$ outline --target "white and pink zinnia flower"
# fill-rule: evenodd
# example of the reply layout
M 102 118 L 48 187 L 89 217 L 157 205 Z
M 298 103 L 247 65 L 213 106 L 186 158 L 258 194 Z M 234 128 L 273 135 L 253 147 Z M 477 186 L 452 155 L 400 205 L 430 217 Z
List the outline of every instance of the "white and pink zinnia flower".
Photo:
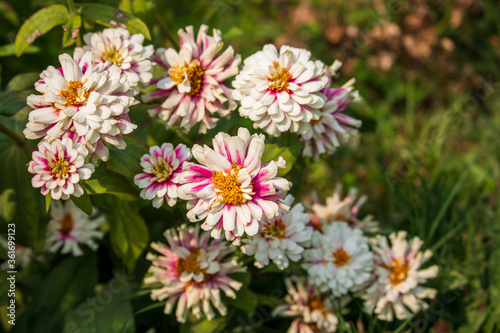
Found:
M 227 315 L 227 308 L 221 300 L 221 290 L 227 297 L 236 298 L 235 292 L 241 288 L 242 284 L 230 278 L 228 274 L 245 271 L 234 255 L 235 247 L 224 241 L 215 240 L 211 239 L 208 233 L 202 232 L 198 228 L 182 226 L 178 229 L 178 233 L 173 229 L 167 230 L 164 234 L 168 244 L 152 243 L 151 247 L 161 254 L 148 253 L 146 259 L 152 262 L 149 271 L 150 275 L 144 279 L 146 284 L 159 284 L 160 288 L 151 290 L 151 299 L 160 301 L 167 300 L 164 313 L 171 314 L 177 302 L 177 307 L 175 313 L 178 321 L 182 323 L 186 321 L 187 316 L 190 310 L 199 320 L 203 314 L 210 320 L 215 317 L 214 307 L 222 316 Z
M 338 318 L 334 313 L 331 301 L 325 294 L 320 293 L 318 289 L 314 286 L 309 284 L 306 279 L 296 278 L 289 278 L 285 280 L 288 294 L 285 298 L 286 304 L 279 306 L 273 310 L 273 316 L 293 317 L 294 319 L 287 333 L 299 333 L 336 332 L 338 322 Z
M 239 128 L 237 137 L 220 132 L 213 140 L 214 149 L 204 146 L 195 145 L 192 149 L 193 156 L 200 164 L 186 162 L 179 179 L 181 185 L 178 189 L 179 198 L 189 200 L 187 217 L 192 223 L 205 219 L 202 225 L 202 230 L 212 230 L 211 235 L 218 240 L 223 229 L 227 240 L 238 240 L 245 233 L 250 236 L 257 234 L 263 217 L 272 218 L 278 215 L 280 207 L 286 211 L 290 208 L 282 200 L 291 186 L 290 181 L 277 176 L 278 169 L 285 168 L 286 163 L 281 157 L 278 162 L 272 161 L 262 166 L 261 160 L 265 145 L 263 135 L 252 134 L 245 128 Z
M 346 143 L 349 139 L 357 134 L 362 122 L 343 113 L 347 107 L 352 103 L 360 100 L 358 91 L 354 91 L 354 87 L 355 79 L 351 79 L 341 87 L 337 88 L 327 86 L 321 91 L 326 97 L 326 102 L 320 110 L 321 113 L 319 119 L 312 120 L 310 123 L 311 130 L 298 136 L 305 143 L 305 147 L 303 151 L 303 156 L 313 156 L 315 160 L 319 160 L 320 155 L 326 153 L 333 153 L 339 147 L 341 143 Z M 335 75 L 337 69 L 341 67 L 341 62 L 335 61 L 330 68 L 331 74 Z
M 35 89 L 42 95 L 30 95 L 27 99 L 28 105 L 34 109 L 29 114 L 29 121 L 24 132 L 26 138 L 31 139 L 43 138 L 50 141 L 72 132 L 77 134 L 93 155 L 93 162 L 98 159 L 107 160 L 109 153 L 108 149 L 104 146 L 104 142 L 112 145 L 119 149 L 124 149 L 127 145 L 120 135 L 132 132 L 137 126 L 131 123 L 128 116 L 129 106 L 138 103 L 132 96 L 134 92 L 129 83 L 126 75 L 122 74 L 120 68 L 107 62 L 96 63 L 92 52 L 87 52 L 80 56 L 76 54 L 74 58 L 65 53 L 59 56 L 61 67 L 57 69 L 51 65 L 40 74 L 41 79 L 35 85 Z
M 239 110 L 241 115 L 254 121 L 254 127 L 262 129 L 271 135 L 276 136 L 288 131 L 295 133 L 305 134 L 310 131 L 310 122 L 320 118 L 320 109 L 325 104 L 326 98 L 320 91 L 327 86 L 329 79 L 325 73 L 326 67 L 321 61 L 313 62 L 309 51 L 284 45 L 279 52 L 274 45 L 269 44 L 264 46 L 263 50 L 256 53 L 244 60 L 244 66 L 233 82 L 234 91 L 232 96 L 242 104 Z
M 166 129 L 177 126 L 182 130 L 187 132 L 196 124 L 201 122 L 200 132 L 205 133 L 207 129 L 213 128 L 218 119 L 211 117 L 216 114 L 223 117 L 236 108 L 236 104 L 231 95 L 232 90 L 225 85 L 223 81 L 237 74 L 241 59 L 239 55 L 234 55 L 234 49 L 230 46 L 220 56 L 215 57 L 222 48 L 221 32 L 214 29 L 213 36 L 207 35 L 208 26 L 202 25 L 195 39 L 193 27 L 189 26 L 178 31 L 180 39 L 180 49 L 177 53 L 174 49 L 157 49 L 157 56 L 153 57 L 154 61 L 166 70 L 166 78 L 153 79 L 152 84 L 156 83 L 158 89 L 152 93 L 144 96 L 145 101 L 156 99 L 164 100 L 161 105 L 149 111 L 151 116 L 158 115 L 161 119 L 166 121 Z
M 182 170 L 183 163 L 191 159 L 191 151 L 183 144 L 179 144 L 175 149 L 171 143 L 163 143 L 161 147 L 155 146 L 150 147 L 149 152 L 141 157 L 141 164 L 144 172 L 139 174 L 134 177 L 134 181 L 137 186 L 142 189 L 140 195 L 143 199 L 152 200 L 152 203 L 155 208 L 160 208 L 165 198 L 169 206 L 174 206 L 177 200 L 177 189 L 179 185 L 179 175 Z
M 369 288 L 362 293 L 365 300 L 365 308 L 367 312 L 373 313 L 380 319 L 387 321 L 393 321 L 395 315 L 397 319 L 404 320 L 423 309 L 428 309 L 428 304 L 423 299 L 433 299 L 438 291 L 423 286 L 428 279 L 435 278 L 438 274 L 438 266 L 434 265 L 424 269 L 420 268 L 432 257 L 432 253 L 429 249 L 424 252 L 420 251 L 423 241 L 417 237 L 407 242 L 407 235 L 405 231 L 389 234 L 390 244 L 385 236 L 378 235 L 372 240 L 372 248 L 374 252 L 374 262 L 373 279 L 369 284 Z
M 94 166 L 91 164 L 85 164 L 85 159 L 89 151 L 83 145 L 76 143 L 71 139 L 67 137 L 61 140 L 56 139 L 51 142 L 43 140 L 38 145 L 38 150 L 32 153 L 32 161 L 29 162 L 28 171 L 35 175 L 31 180 L 33 188 L 41 188 L 41 193 L 45 196 L 50 193 L 52 199 L 57 200 L 61 199 L 65 200 L 70 198 L 70 194 L 79 198 L 84 192 L 82 187 L 79 183 L 80 180 L 88 180 L 94 171 Z
M 143 46 L 144 38 L 143 34 L 138 34 L 130 35 L 129 31 L 123 28 L 109 28 L 102 31 L 103 32 L 88 33 L 83 36 L 83 39 L 86 44 L 82 48 L 77 47 L 74 52 L 80 59 L 86 51 L 91 51 L 94 55 L 97 62 L 104 62 L 108 61 L 112 64 L 117 65 L 126 76 L 129 83 L 134 89 L 136 95 L 139 91 L 137 84 L 147 85 L 152 78 L 152 63 L 150 59 L 154 52 L 153 45 Z
M 95 251 L 98 247 L 96 240 L 101 240 L 104 234 L 98 230 L 105 221 L 104 217 L 100 217 L 95 219 L 91 219 L 70 200 L 63 203 L 56 201 L 51 202 L 51 218 L 47 226 L 45 247 L 50 252 L 56 252 L 60 250 L 62 254 L 72 253 L 75 257 L 83 254 L 82 246 L 86 246 Z

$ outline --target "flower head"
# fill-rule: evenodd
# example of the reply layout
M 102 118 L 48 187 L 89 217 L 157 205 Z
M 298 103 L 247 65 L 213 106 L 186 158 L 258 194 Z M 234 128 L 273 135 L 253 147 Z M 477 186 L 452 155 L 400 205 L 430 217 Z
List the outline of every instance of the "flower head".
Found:
M 318 230 L 322 229 L 323 225 L 327 224 L 328 225 L 337 222 L 346 222 L 352 228 L 358 228 L 364 231 L 374 231 L 378 229 L 378 222 L 373 220 L 372 216 L 368 215 L 362 219 L 358 218 L 359 211 L 362 205 L 366 202 L 367 198 L 365 195 L 357 198 L 358 189 L 354 188 L 350 188 L 348 195 L 344 198 L 342 198 L 342 184 L 337 184 L 335 191 L 332 196 L 328 197 L 326 200 L 326 205 L 322 205 L 318 203 L 313 203 L 312 208 L 311 219 L 313 227 Z
M 236 100 L 241 101 L 240 114 L 251 119 L 254 123 L 254 128 L 261 128 L 271 135 L 277 136 L 281 133 L 289 131 L 303 134 L 310 131 L 310 121 L 320 119 L 320 109 L 325 103 L 326 98 L 320 91 L 328 85 L 328 78 L 325 74 L 325 66 L 322 62 L 310 60 L 311 55 L 309 51 L 288 46 L 282 46 L 279 53 L 274 45 L 269 44 L 253 55 L 245 59 L 243 69 L 233 82 L 234 90 L 233 95 Z
M 243 240 L 247 244 L 242 249 L 245 254 L 250 255 L 255 255 L 255 265 L 260 268 L 269 265 L 270 258 L 276 264 L 279 269 L 286 269 L 289 265 L 289 259 L 296 262 L 301 259 L 304 248 L 310 245 L 310 241 L 313 229 L 306 225 L 310 222 L 308 214 L 304 213 L 304 207 L 300 203 L 293 206 L 288 213 L 281 209 L 278 215 L 270 219 L 266 218 L 261 222 L 260 231 L 250 239 Z M 284 202 L 288 205 L 292 205 L 293 197 L 289 194 Z
M 34 254 L 31 248 L 24 246 L 13 241 L 0 236 L 0 244 L 3 249 L 5 253 L 15 251 L 15 259 L 14 257 L 15 262 L 14 266 L 22 269 L 26 267 L 31 263 L 32 259 L 37 259 Z M 12 259 L 4 262 L 0 264 L 0 269 L 7 271 L 11 271 L 14 267 L 11 266 Z
M 143 189 L 140 194 L 143 199 L 152 200 L 154 208 L 160 208 L 165 198 L 169 206 L 174 206 L 177 200 L 177 188 L 179 185 L 179 175 L 182 170 L 183 163 L 191 158 L 191 151 L 183 144 L 179 144 L 175 149 L 171 143 L 164 143 L 161 147 L 155 146 L 150 147 L 149 152 L 141 157 L 141 164 L 144 172 L 139 174 L 134 177 L 134 181 L 137 186 Z
M 439 267 L 435 265 L 421 270 L 422 265 L 432 257 L 431 250 L 419 251 L 423 243 L 419 238 L 415 237 L 408 242 L 406 231 L 389 234 L 390 245 L 386 237 L 378 235 L 372 240 L 374 255 L 373 281 L 364 293 L 365 307 L 368 312 L 376 314 L 378 318 L 388 321 L 392 321 L 395 313 L 397 319 L 404 320 L 421 310 L 428 308 L 428 304 L 424 301 L 425 298 L 432 299 L 436 296 L 436 290 L 421 286 L 429 279 L 437 277 Z
M 137 103 L 132 96 L 133 92 L 127 79 L 119 67 L 108 62 L 102 63 L 95 63 L 93 52 L 85 52 L 80 58 L 76 54 L 74 59 L 67 54 L 63 54 L 58 57 L 62 67 L 58 69 L 50 66 L 40 74 L 41 79 L 35 85 L 35 89 L 43 95 L 30 95 L 27 99 L 28 105 L 35 109 L 29 113 L 29 121 L 23 134 L 29 139 L 45 138 L 48 142 L 71 132 L 75 132 L 91 150 L 91 154 L 106 142 L 120 149 L 124 149 L 126 145 L 120 134 L 127 134 L 137 127 L 130 120 L 127 114 L 130 106 Z M 106 160 L 108 156 L 106 151 L 100 158 Z
M 315 160 L 319 160 L 320 155 L 326 153 L 333 153 L 341 143 L 345 143 L 352 137 L 356 135 L 361 124 L 361 121 L 353 118 L 343 113 L 348 105 L 359 100 L 359 95 L 357 91 L 354 91 L 353 85 L 356 80 L 352 79 L 339 88 L 327 87 L 320 91 L 326 96 L 326 102 L 320 110 L 321 114 L 319 118 L 310 122 L 310 129 L 307 133 L 299 134 L 300 139 L 305 142 L 305 147 L 303 151 L 303 156 L 313 156 Z M 334 71 L 333 74 L 342 64 L 337 60 L 332 66 Z
M 239 55 L 234 56 L 234 49 L 230 45 L 222 54 L 216 57 L 217 53 L 221 50 L 222 44 L 220 31 L 214 29 L 212 37 L 207 34 L 208 26 L 202 25 L 195 39 L 193 27 L 189 26 L 178 31 L 180 39 L 180 49 L 178 53 L 173 49 L 157 49 L 157 56 L 153 58 L 157 64 L 164 68 L 166 77 L 152 82 L 156 84 L 158 89 L 152 93 L 144 96 L 144 100 L 163 99 L 163 104 L 149 111 L 152 116 L 157 115 L 166 122 L 166 129 L 177 126 L 182 130 L 188 132 L 196 123 L 201 122 L 200 132 L 205 133 L 207 129 L 213 128 L 218 119 L 211 116 L 217 114 L 222 117 L 227 115 L 236 108 L 236 104 L 232 98 L 230 89 L 224 85 L 223 81 L 237 74 L 241 59 Z
M 71 253 L 75 256 L 83 255 L 82 246 L 86 246 L 95 251 L 98 247 L 96 240 L 103 238 L 103 233 L 98 230 L 101 225 L 105 221 L 104 216 L 96 219 L 91 219 L 71 201 L 67 201 L 63 203 L 55 201 L 51 203 L 51 218 L 47 226 L 46 237 L 46 249 L 51 252 L 57 252 L 60 248 L 62 254 Z
M 82 187 L 79 183 L 80 180 L 88 180 L 94 171 L 94 165 L 84 163 L 88 153 L 87 149 L 79 143 L 75 143 L 69 138 L 63 138 L 62 140 L 56 139 L 51 142 L 43 140 L 38 145 L 38 149 L 32 153 L 32 161 L 29 162 L 28 171 L 35 175 L 32 179 L 31 183 L 34 188 L 41 188 L 41 192 L 44 196 L 50 194 L 53 200 L 68 199 L 72 195 L 79 198 L 84 192 Z
M 83 39 L 86 44 L 81 48 L 76 48 L 75 52 L 80 59 L 85 51 L 91 51 L 94 55 L 97 62 L 104 62 L 108 61 L 121 69 L 122 74 L 126 75 L 128 84 L 134 88 L 136 95 L 139 91 L 136 86 L 139 84 L 145 85 L 149 83 L 152 77 L 152 63 L 150 59 L 154 52 L 153 45 L 143 46 L 144 38 L 143 34 L 138 34 L 130 35 L 127 29 L 119 28 L 108 28 L 100 32 L 84 34 Z
M 304 258 L 305 262 L 303 266 L 308 272 L 310 283 L 319 287 L 320 291 L 324 292 L 330 289 L 335 297 L 347 294 L 350 291 L 358 291 L 370 277 L 370 273 L 373 267 L 373 255 L 370 251 L 368 245 L 368 239 L 362 235 L 361 229 L 350 229 L 346 222 L 341 222 L 325 226 L 322 234 L 318 231 L 314 231 L 312 238 L 312 248 L 304 250 Z
M 278 315 L 295 318 L 287 332 L 290 333 L 305 333 L 328 332 L 335 332 L 338 324 L 338 318 L 335 316 L 331 302 L 324 294 L 320 293 L 316 287 L 310 284 L 304 279 L 295 279 L 286 279 L 285 283 L 287 287 L 288 294 L 285 298 L 286 304 L 278 307 L 273 310 L 273 317 Z
M 230 278 L 228 274 L 245 271 L 232 255 L 236 249 L 224 241 L 212 240 L 208 234 L 204 232 L 200 235 L 199 229 L 182 225 L 177 232 L 173 229 L 167 230 L 164 235 L 169 245 L 158 243 L 152 243 L 151 247 L 161 255 L 149 253 L 146 258 L 153 263 L 148 272 L 152 274 L 144 280 L 148 284 L 158 283 L 162 285 L 157 289 L 152 289 L 151 299 L 160 301 L 167 300 L 164 312 L 169 315 L 177 302 L 176 314 L 178 322 L 185 322 L 189 311 L 199 318 L 204 314 L 209 320 L 215 317 L 214 307 L 223 316 L 227 314 L 227 310 L 221 299 L 220 292 L 223 291 L 225 295 L 232 298 L 236 297 L 235 291 L 239 290 L 243 284 Z
M 193 157 L 201 164 L 185 162 L 180 178 L 179 197 L 188 201 L 188 211 L 187 216 L 192 223 L 205 219 L 201 229 L 212 230 L 212 237 L 219 239 L 223 228 L 227 240 L 237 240 L 245 233 L 252 236 L 258 233 L 263 216 L 272 218 L 278 215 L 280 207 L 286 210 L 290 207 L 281 202 L 292 185 L 285 179 L 277 176 L 278 169 L 285 168 L 285 162 L 281 157 L 278 162 L 272 161 L 262 166 L 261 159 L 265 147 L 263 135 L 251 135 L 247 129 L 239 128 L 237 137 L 220 132 L 213 140 L 214 149 L 204 146 L 195 145 L 192 150 Z

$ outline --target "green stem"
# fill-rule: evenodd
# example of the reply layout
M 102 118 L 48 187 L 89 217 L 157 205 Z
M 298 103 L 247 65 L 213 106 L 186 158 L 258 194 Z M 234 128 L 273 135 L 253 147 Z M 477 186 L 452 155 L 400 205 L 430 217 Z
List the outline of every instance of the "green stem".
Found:
M 25 141 L 20 137 L 17 134 L 2 123 L 0 121 L 0 132 L 2 132 L 13 140 L 17 146 L 22 147 L 25 145 Z
M 171 35 L 169 30 L 163 21 L 161 17 L 157 12 L 155 16 L 156 21 L 158 24 L 162 32 L 167 38 L 173 47 L 174 46 L 177 50 L 179 46 L 176 41 Z
M 67 0 L 68 8 L 70 12 L 70 14 L 74 13 L 76 11 L 75 7 L 74 2 L 73 0 Z

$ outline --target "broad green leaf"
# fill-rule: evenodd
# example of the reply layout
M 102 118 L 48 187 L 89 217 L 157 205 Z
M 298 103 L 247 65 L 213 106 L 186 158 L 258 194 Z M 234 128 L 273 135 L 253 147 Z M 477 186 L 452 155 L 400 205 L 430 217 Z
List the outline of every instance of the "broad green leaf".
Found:
M 123 175 L 132 181 L 133 177 L 137 174 L 142 171 L 140 164 L 140 159 L 144 154 L 149 153 L 147 149 L 137 141 L 131 138 L 124 138 L 127 144 L 127 148 L 123 150 L 119 150 L 113 147 L 110 148 L 110 155 L 108 160 L 106 163 L 110 170 Z
M 15 55 L 15 48 L 14 44 L 8 44 L 0 46 L 0 57 L 4 57 L 13 56 Z M 40 52 L 40 48 L 36 46 L 32 45 L 31 45 L 22 53 L 31 54 L 32 54 Z
M 297 158 L 298 153 L 292 153 L 292 147 L 281 147 L 276 144 L 265 144 L 265 150 L 262 157 L 262 163 L 267 163 L 273 160 L 277 162 L 280 156 L 286 161 L 286 168 L 278 171 L 278 176 L 283 176 L 287 174 L 292 168 Z
M 53 5 L 51 6 L 40 10 L 27 19 L 21 27 L 16 37 L 15 44 L 15 54 L 19 57 L 34 41 L 38 37 L 44 34 L 50 30 L 55 26 L 65 24 L 69 18 L 68 9 L 62 5 Z
M 83 333 L 108 332 L 130 333 L 135 332 L 132 307 L 129 300 L 125 300 L 130 293 L 129 288 L 129 280 L 122 274 L 119 278 L 114 278 L 96 294 L 80 304 L 77 308 L 66 315 L 65 322 L 66 331 Z M 99 312 L 94 310 L 94 304 L 98 305 Z
M 76 13 L 73 13 L 69 20 L 64 27 L 62 46 L 64 48 L 68 47 L 74 44 L 78 36 L 82 23 L 82 19 L 79 13 L 75 12 Z
M 244 311 L 248 314 L 252 314 L 255 310 L 257 305 L 256 295 L 246 287 L 242 287 L 239 291 L 236 292 L 236 299 L 227 298 L 227 302 L 229 306 L 238 308 Z
M 7 86 L 7 91 L 21 91 L 29 89 L 33 89 L 35 82 L 40 79 L 39 73 L 35 72 L 30 72 L 32 73 L 24 73 L 16 75 L 13 79 L 10 80 Z
M 149 243 L 149 233 L 145 222 L 138 212 L 134 210 L 130 204 L 111 196 L 106 196 L 105 201 L 111 212 L 109 222 L 111 227 L 110 234 L 113 250 L 122 260 L 127 267 L 133 267 L 136 261 L 142 253 Z
M 80 257 L 69 256 L 49 272 L 38 291 L 24 313 L 20 317 L 10 332 L 14 333 L 19 332 L 41 333 L 50 332 L 62 332 L 64 316 L 69 311 L 75 308 L 84 300 L 94 292 L 94 288 L 97 282 L 97 266 L 96 253 L 90 252 Z
M 112 194 L 123 200 L 130 201 L 137 199 L 139 197 L 137 189 L 131 185 L 124 176 L 105 169 L 102 167 L 98 167 L 89 180 L 81 182 L 83 187 L 90 195 L 99 194 Z
M 11 116 L 15 114 L 27 106 L 26 101 L 27 96 L 34 92 L 34 90 L 25 90 L 21 91 L 12 91 L 0 92 L 0 115 L 7 116 Z
M 144 35 L 146 39 L 151 40 L 151 36 L 148 28 L 145 23 L 140 20 L 140 19 L 129 13 L 124 12 L 120 10 L 110 6 L 99 4 L 85 3 L 80 5 L 80 9 L 79 10 L 83 18 L 90 20 L 108 27 L 116 27 L 124 25 L 131 33 L 135 34 L 140 33 Z
M 92 214 L 92 203 L 89 195 L 85 192 L 82 196 L 78 197 L 71 196 L 71 199 L 75 204 L 77 206 L 90 217 Z

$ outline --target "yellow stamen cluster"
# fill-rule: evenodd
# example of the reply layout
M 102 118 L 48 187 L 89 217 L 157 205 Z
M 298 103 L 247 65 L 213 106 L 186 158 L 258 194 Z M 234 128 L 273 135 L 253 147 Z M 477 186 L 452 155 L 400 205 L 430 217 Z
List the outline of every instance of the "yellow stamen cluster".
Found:
M 64 158 L 60 158 L 52 162 L 48 163 L 48 165 L 51 170 L 51 174 L 56 177 L 59 178 L 67 178 L 70 170 L 71 166 L 68 160 Z
M 347 264 L 349 261 L 351 257 L 350 256 L 346 251 L 342 249 L 337 249 L 333 254 L 334 262 L 337 267 L 341 267 Z
M 264 227 L 264 231 L 260 234 L 264 237 L 267 238 L 273 238 L 284 239 L 285 237 L 286 225 L 281 219 L 276 221 L 275 221 L 268 224 Z
M 115 46 L 110 44 L 106 48 L 106 50 L 102 57 L 104 61 L 108 61 L 114 64 L 119 65 L 120 65 L 123 59 L 121 55 L 118 51 Z
M 175 66 L 169 69 L 168 73 L 173 81 L 180 83 L 184 82 L 187 75 L 187 79 L 190 82 L 191 90 L 185 94 L 192 96 L 198 96 L 202 88 L 203 78 L 206 68 L 201 66 L 198 60 L 194 60 L 190 65 Z
M 222 201 L 227 204 L 235 205 L 244 203 L 247 201 L 244 197 L 242 192 L 241 187 L 238 181 L 238 173 L 242 167 L 234 163 L 233 162 L 231 170 L 225 173 L 222 171 L 218 171 L 214 172 L 211 178 L 214 185 L 215 189 L 220 191 L 219 195 L 222 197 Z
M 192 285 L 202 285 L 204 282 L 212 280 L 215 276 L 215 274 L 206 274 L 205 271 L 207 269 L 201 269 L 197 261 L 198 256 L 200 255 L 201 249 L 197 248 L 191 250 L 189 255 L 187 259 L 179 258 L 176 263 L 176 269 L 178 276 L 182 275 L 185 272 L 190 272 L 194 274 L 198 274 L 203 273 L 204 277 L 203 281 L 199 282 L 192 280 L 188 282 L 185 288 L 187 290 Z
M 158 176 L 158 182 L 162 182 L 167 181 L 170 177 L 173 171 L 169 163 L 164 160 L 163 157 L 158 157 L 158 162 L 153 169 L 153 173 L 157 178 Z
M 74 225 L 74 221 L 72 216 L 71 213 L 66 213 L 60 223 L 60 231 L 65 234 L 68 234 L 72 229 Z
M 285 91 L 289 93 L 288 84 L 291 78 L 291 75 L 286 68 L 282 68 L 278 62 L 273 62 L 274 71 L 273 69 L 268 77 L 269 84 L 267 88 L 275 92 Z
M 393 285 L 397 285 L 405 280 L 407 276 L 409 268 L 409 263 L 404 260 L 401 264 L 398 260 L 394 259 L 391 263 L 389 279 L 391 284 Z
M 90 94 L 91 90 L 84 90 L 82 81 L 69 81 L 69 84 L 66 90 L 62 90 L 59 95 L 65 97 L 66 101 L 66 104 L 68 107 L 73 106 L 82 106 L 83 104 L 88 98 Z

